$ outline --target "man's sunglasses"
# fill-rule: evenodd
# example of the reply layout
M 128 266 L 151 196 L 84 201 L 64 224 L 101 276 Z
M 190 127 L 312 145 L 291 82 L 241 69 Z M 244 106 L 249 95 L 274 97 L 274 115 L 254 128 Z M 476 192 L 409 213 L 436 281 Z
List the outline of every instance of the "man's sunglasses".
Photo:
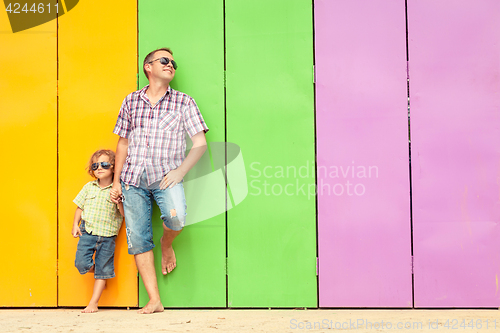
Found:
M 111 163 L 107 162 L 96 162 L 98 163 L 94 163 L 91 165 L 91 169 L 94 171 L 98 169 L 100 164 L 102 168 L 106 170 L 109 169 L 112 165 Z
M 162 65 L 167 65 L 171 62 L 174 69 L 176 70 L 178 66 L 177 67 L 177 63 L 173 60 L 170 59 L 166 57 L 163 57 L 156 59 L 149 62 L 147 63 L 150 64 L 155 61 L 159 60 Z

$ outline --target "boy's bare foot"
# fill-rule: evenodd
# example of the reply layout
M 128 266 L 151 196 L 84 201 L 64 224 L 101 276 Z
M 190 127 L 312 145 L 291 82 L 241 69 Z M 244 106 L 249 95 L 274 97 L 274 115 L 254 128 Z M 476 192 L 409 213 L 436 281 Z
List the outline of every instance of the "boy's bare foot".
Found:
M 84 313 L 93 313 L 98 312 L 98 304 L 94 303 L 89 303 L 89 304 L 85 309 L 80 312 Z
M 171 245 L 166 244 L 165 245 L 163 241 L 163 237 L 160 239 L 162 251 L 162 271 L 163 275 L 167 275 L 166 274 L 171 272 L 176 266 L 176 259 L 174 251 Z
M 154 302 L 149 301 L 143 308 L 138 310 L 138 313 L 141 314 L 151 314 L 157 312 L 163 312 L 164 310 L 164 308 L 161 302 L 162 301 Z

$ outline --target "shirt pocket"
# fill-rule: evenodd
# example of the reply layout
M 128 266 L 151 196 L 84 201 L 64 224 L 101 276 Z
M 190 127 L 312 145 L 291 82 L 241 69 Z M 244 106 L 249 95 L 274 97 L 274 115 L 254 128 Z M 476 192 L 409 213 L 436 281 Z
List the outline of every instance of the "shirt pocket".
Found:
M 160 130 L 172 132 L 178 132 L 179 130 L 180 125 L 181 121 L 181 113 L 179 112 L 169 112 L 163 111 L 160 113 L 159 120 L 159 126 Z
M 115 209 L 118 210 L 118 205 L 114 203 L 111 199 L 110 195 L 107 195 L 106 198 L 106 202 L 107 208 L 111 208 L 111 210 Z
M 93 210 L 96 200 L 96 194 L 94 194 L 90 193 L 85 196 L 85 201 L 84 206 L 86 209 L 88 214 L 92 208 Z
M 85 197 L 86 202 L 88 200 L 95 200 L 96 198 L 96 194 L 87 194 Z

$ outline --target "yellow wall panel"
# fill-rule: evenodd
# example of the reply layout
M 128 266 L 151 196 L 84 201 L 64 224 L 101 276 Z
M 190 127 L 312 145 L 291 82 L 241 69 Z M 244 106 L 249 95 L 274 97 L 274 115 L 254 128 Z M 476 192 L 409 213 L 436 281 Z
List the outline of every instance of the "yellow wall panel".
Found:
M 0 110 L 0 150 L 2 157 L 0 172 L 2 176 L 0 198 L 0 253 L 2 253 L 2 265 L 0 277 L 0 306 L 16 306 L 29 307 L 57 305 L 57 159 L 57 72 L 56 23 L 53 21 L 22 32 L 12 33 L 6 13 L 0 5 Z
M 77 6 L 59 19 L 59 243 L 59 306 L 85 306 L 91 298 L 94 279 L 92 274 L 80 275 L 74 265 L 75 253 L 78 240 L 70 236 L 76 206 L 72 201 L 85 183 L 91 180 L 85 169 L 88 160 L 94 151 L 105 148 L 115 150 L 118 137 L 112 133 L 119 109 L 125 96 L 136 89 L 137 59 L 137 2 L 129 0 L 100 1 L 90 0 L 79 2 Z M 117 241 L 115 260 L 115 269 L 116 277 L 110 280 L 101 298 L 100 306 L 138 306 L 137 273 L 133 257 L 128 255 L 124 223 Z

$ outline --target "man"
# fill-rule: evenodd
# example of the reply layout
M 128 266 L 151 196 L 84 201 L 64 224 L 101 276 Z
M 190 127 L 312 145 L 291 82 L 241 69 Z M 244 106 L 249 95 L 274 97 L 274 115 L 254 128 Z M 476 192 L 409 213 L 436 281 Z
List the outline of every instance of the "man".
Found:
M 150 300 L 139 312 L 144 314 L 164 311 L 160 298 L 154 262 L 151 220 L 153 197 L 160 209 L 164 232 L 161 239 L 162 255 L 162 271 L 164 275 L 171 272 L 176 266 L 175 254 L 172 245 L 173 240 L 182 230 L 185 224 L 186 206 L 182 181 L 187 172 L 194 166 L 206 150 L 205 133 L 208 129 L 196 104 L 190 96 L 172 89 L 169 84 L 174 77 L 177 66 L 171 50 L 165 47 L 148 53 L 143 64 L 143 69 L 149 81 L 149 85 L 127 96 L 123 103 L 113 132 L 120 136 L 116 151 L 114 180 L 111 197 L 113 202 L 123 201 L 125 216 L 128 252 L 134 255 L 137 267 L 142 278 Z M 185 159 L 186 145 L 185 135 L 187 131 L 194 145 Z

